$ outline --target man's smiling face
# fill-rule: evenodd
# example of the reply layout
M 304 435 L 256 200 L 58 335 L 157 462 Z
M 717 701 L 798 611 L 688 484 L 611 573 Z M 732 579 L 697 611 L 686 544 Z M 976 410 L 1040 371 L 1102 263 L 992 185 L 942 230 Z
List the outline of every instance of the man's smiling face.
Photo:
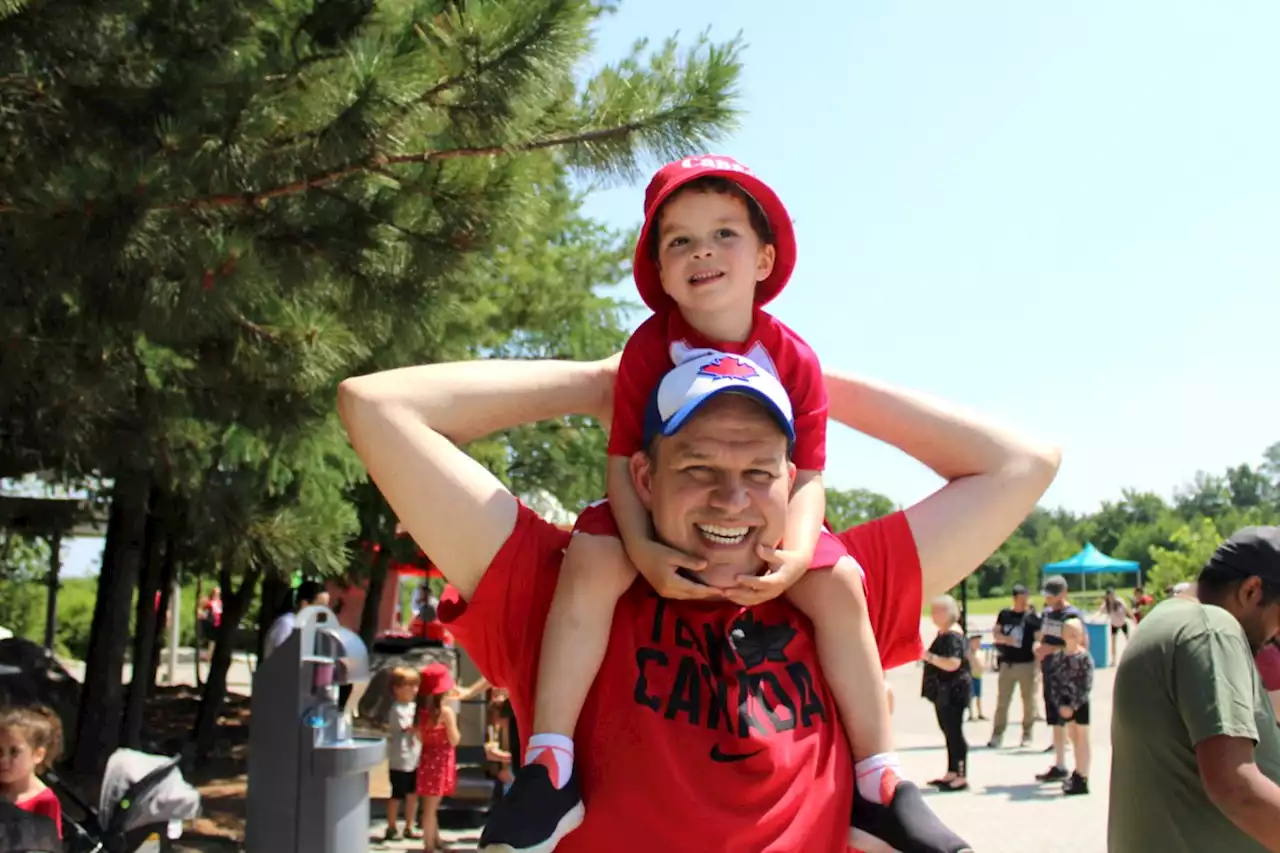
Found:
M 784 532 L 789 497 L 795 470 L 788 457 L 788 441 L 775 419 L 757 402 L 743 395 L 724 394 L 705 404 L 675 435 L 656 440 L 649 453 L 638 453 L 632 460 L 633 477 L 639 495 L 651 513 L 658 539 L 675 548 L 707 560 L 707 569 L 697 577 L 713 587 L 731 588 L 739 574 L 757 574 L 763 566 L 757 552 L 757 545 L 777 546 Z

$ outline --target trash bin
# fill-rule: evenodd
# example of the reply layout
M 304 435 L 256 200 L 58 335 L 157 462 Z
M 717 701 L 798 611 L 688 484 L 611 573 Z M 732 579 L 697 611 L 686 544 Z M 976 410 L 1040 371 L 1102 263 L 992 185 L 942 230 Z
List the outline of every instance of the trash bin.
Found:
M 387 745 L 383 738 L 354 737 L 338 702 L 339 686 L 369 680 L 368 653 L 358 635 L 341 626 L 332 611 L 324 607 L 310 607 L 299 612 L 294 633 L 259 666 L 252 684 L 245 853 L 365 853 L 369 843 L 369 771 L 384 759 Z
M 1094 662 L 1095 668 L 1107 668 L 1110 664 L 1110 627 L 1108 622 L 1087 622 L 1085 623 L 1090 652 Z

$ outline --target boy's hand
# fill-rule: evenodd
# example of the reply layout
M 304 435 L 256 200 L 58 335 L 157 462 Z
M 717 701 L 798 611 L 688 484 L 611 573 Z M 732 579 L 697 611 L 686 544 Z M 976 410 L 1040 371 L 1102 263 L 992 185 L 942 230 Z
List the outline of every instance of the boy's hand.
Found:
M 702 571 L 706 566 L 705 561 L 653 540 L 645 540 L 633 549 L 628 549 L 628 555 L 640 573 L 661 597 L 673 599 L 721 599 L 725 596 L 718 589 L 686 579 L 678 574 L 679 570 Z
M 759 545 L 757 549 L 758 556 L 765 561 L 769 568 L 766 574 L 758 576 L 743 575 L 738 577 L 739 586 L 725 594 L 728 599 L 741 606 L 753 606 L 775 598 L 783 593 L 808 572 L 813 555 L 794 551 L 786 551 Z

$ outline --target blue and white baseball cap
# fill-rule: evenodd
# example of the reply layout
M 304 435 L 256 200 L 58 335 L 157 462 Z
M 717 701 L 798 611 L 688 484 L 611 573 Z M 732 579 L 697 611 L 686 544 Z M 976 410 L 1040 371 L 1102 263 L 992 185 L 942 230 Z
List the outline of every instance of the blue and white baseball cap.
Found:
M 776 377 L 745 356 L 712 351 L 690 359 L 674 367 L 660 382 L 650 400 L 645 414 L 644 439 L 646 446 L 657 436 L 672 436 L 705 404 L 722 394 L 740 394 L 758 400 L 777 422 L 790 442 L 795 440 L 793 409 L 788 393 Z

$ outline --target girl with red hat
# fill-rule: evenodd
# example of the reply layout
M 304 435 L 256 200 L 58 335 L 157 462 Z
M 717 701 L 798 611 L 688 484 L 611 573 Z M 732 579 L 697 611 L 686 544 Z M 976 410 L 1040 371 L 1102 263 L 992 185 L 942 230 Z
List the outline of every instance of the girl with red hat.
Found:
M 422 669 L 417 700 L 421 750 L 417 774 L 417 794 L 422 799 L 424 851 L 444 850 L 439 834 L 438 811 L 441 799 L 454 791 L 457 779 L 455 749 L 461 738 L 456 713 L 445 702 L 454 686 L 454 680 L 448 667 L 439 663 L 430 663 Z

